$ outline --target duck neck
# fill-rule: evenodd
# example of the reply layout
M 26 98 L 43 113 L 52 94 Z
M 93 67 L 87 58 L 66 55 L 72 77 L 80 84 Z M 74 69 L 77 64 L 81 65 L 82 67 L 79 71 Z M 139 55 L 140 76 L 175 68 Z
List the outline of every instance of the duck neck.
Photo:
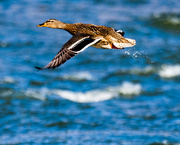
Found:
M 67 23 L 66 23 L 59 21 L 57 24 L 56 28 L 59 29 L 66 29 Z
M 77 31 L 77 29 L 76 25 L 72 24 L 66 23 L 59 21 L 57 24 L 56 28 L 59 29 L 63 29 L 69 32 L 70 34 L 75 35 Z

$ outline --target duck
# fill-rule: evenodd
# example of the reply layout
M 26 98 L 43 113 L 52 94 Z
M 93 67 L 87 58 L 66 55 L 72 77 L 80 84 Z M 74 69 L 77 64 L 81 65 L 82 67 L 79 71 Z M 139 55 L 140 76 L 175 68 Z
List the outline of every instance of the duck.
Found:
M 61 65 L 79 53 L 83 51 L 90 46 L 97 48 L 108 49 L 123 49 L 126 47 L 133 47 L 136 43 L 137 42 L 133 39 L 125 38 L 124 35 L 126 33 L 121 30 L 116 30 L 110 27 L 100 25 L 77 23 L 69 24 L 71 23 L 65 23 L 61 21 L 54 19 L 50 19 L 41 24 L 37 25 L 37 27 L 47 27 L 57 29 L 61 29 L 65 30 L 71 34 L 72 36 L 70 40 L 65 43 L 57 54 L 46 66 L 42 67 L 34 67 L 39 70 L 46 69 L 53 69 L 60 66 Z

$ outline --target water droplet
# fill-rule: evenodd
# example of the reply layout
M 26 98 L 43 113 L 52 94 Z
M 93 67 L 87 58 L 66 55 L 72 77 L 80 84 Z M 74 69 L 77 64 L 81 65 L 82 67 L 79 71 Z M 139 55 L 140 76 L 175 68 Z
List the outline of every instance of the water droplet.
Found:
M 130 52 L 126 51 L 125 50 L 125 54 L 130 55 Z

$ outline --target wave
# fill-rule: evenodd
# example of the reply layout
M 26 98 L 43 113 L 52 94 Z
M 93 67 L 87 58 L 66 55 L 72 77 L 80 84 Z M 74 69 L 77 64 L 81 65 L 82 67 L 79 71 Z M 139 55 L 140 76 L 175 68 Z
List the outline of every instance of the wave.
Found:
M 43 101 L 45 101 L 47 97 L 47 95 L 50 95 L 51 94 L 50 90 L 46 88 L 41 88 L 43 89 L 28 89 L 22 93 L 26 94 L 25 95 L 25 96 L 37 99 Z
M 0 79 L 0 84 L 11 84 L 15 83 L 15 79 L 9 76 L 6 76 Z
M 120 95 L 129 96 L 137 95 L 141 93 L 142 89 L 142 86 L 139 84 L 134 84 L 130 82 L 123 82 L 122 85 L 114 87 L 109 87 L 102 90 L 98 89 L 97 90 L 93 90 L 85 92 L 76 92 L 65 90 L 53 90 L 53 93 L 64 98 L 75 102 L 84 103 L 98 102 L 107 100 L 111 99 Z
M 112 72 L 111 72 L 104 77 L 104 79 L 107 79 L 114 76 L 119 76 L 123 75 L 132 74 L 142 76 L 148 76 L 153 74 L 157 72 L 157 69 L 155 67 L 151 66 L 147 66 L 143 68 L 142 67 L 138 67 L 126 68 L 122 68 L 118 70 L 116 70 Z
M 40 88 L 41 89 L 27 88 L 29 89 L 19 91 L 13 90 L 10 88 L 1 88 L 2 91 L 1 91 L 0 95 L 4 97 L 8 97 L 12 95 L 12 94 L 18 98 L 24 96 L 44 101 L 46 100 L 48 96 L 56 95 L 61 97 L 75 102 L 84 103 L 98 102 L 108 100 L 118 96 L 122 96 L 126 98 L 132 97 L 140 94 L 142 90 L 142 86 L 140 84 L 136 84 L 129 82 L 124 82 L 119 86 L 111 87 L 113 86 L 111 86 L 104 89 L 98 89 L 92 90 L 85 92 L 75 92 L 67 90 L 56 89 Z
M 83 72 L 76 72 L 71 74 L 67 74 L 63 76 L 63 79 L 67 80 L 78 81 L 84 81 L 88 80 L 93 81 L 97 79 L 90 73 L 86 71 L 81 71 Z
M 114 91 L 122 95 L 130 96 L 135 95 L 139 95 L 140 94 L 142 90 L 142 86 L 139 84 L 135 84 L 130 82 L 124 81 L 126 82 L 123 82 L 121 86 L 113 87 L 111 87 L 107 90 L 113 91 L 114 93 Z
M 175 77 L 180 76 L 180 65 L 162 65 L 162 67 L 160 71 L 159 70 L 159 75 L 164 78 L 171 78 Z
M 140 75 L 148 75 L 153 73 L 157 70 L 152 66 L 147 66 L 143 68 L 133 68 L 129 70 L 130 73 Z
M 152 25 L 161 29 L 163 29 L 167 31 L 171 31 L 176 33 L 180 33 L 180 27 L 179 29 L 180 21 L 180 15 L 175 13 L 159 13 L 161 14 L 156 14 L 152 15 L 148 21 L 148 23 Z

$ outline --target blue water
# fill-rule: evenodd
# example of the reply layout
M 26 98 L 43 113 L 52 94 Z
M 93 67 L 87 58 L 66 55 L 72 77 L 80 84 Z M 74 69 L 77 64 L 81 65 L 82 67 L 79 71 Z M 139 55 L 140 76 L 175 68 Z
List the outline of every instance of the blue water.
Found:
M 86 145 L 97 144 L 102 145 L 156 145 L 171 144 L 176 145 L 180 144 L 180 32 L 180 5 L 179 0 L 120 0 L 94 0 L 90 1 L 76 0 L 56 0 L 52 1 L 48 0 L 19 0 L 15 1 L 5 0 L 1 0 L 0 3 L 0 144 L 60 144 L 77 145 L 81 144 Z M 125 31 L 125 37 L 135 39 L 137 43 L 135 47 L 122 50 L 106 50 L 90 47 L 73 58 L 55 70 L 50 70 L 36 71 L 35 66 L 43 67 L 51 60 L 60 49 L 72 36 L 65 31 L 47 28 L 39 28 L 35 25 L 45 22 L 49 18 L 54 18 L 69 23 L 74 23 L 78 22 L 104 25 Z

